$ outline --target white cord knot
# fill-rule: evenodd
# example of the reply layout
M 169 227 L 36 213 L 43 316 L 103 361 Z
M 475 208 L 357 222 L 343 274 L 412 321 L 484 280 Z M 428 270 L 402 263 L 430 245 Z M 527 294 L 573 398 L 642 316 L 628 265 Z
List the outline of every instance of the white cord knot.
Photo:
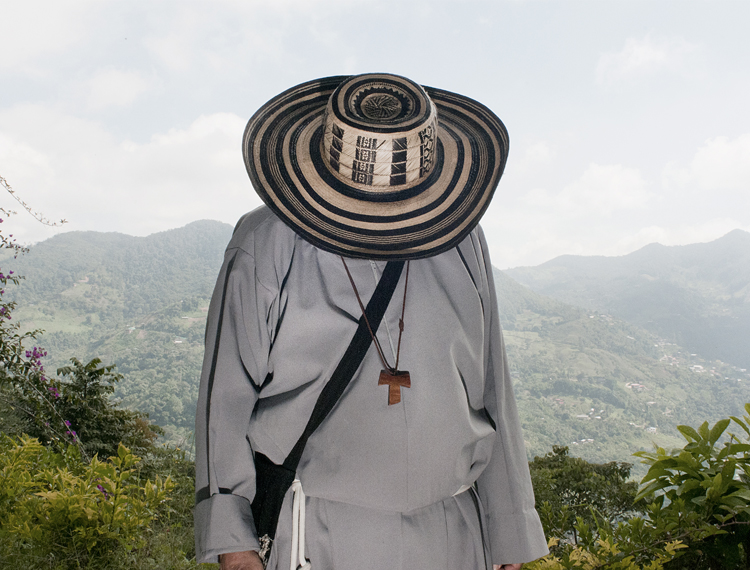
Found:
M 299 479 L 295 479 L 292 484 L 293 500 L 292 537 L 290 570 L 311 570 L 311 565 L 305 556 L 305 495 L 301 483 Z

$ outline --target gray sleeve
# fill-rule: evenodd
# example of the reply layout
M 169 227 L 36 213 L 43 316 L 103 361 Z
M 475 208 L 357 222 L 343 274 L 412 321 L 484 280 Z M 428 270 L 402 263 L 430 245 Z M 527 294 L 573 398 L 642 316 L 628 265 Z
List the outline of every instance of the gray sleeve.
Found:
M 266 376 L 270 338 L 266 316 L 274 295 L 257 281 L 254 257 L 237 248 L 228 250 L 210 304 L 206 328 L 205 351 L 196 416 L 196 505 L 194 513 L 195 525 L 196 558 L 198 562 L 217 562 L 219 554 L 258 549 L 258 541 L 250 506 L 255 494 L 255 472 L 252 450 L 246 436 L 250 418 L 257 400 L 259 388 Z
M 497 299 L 487 245 L 480 229 L 479 239 L 483 257 L 488 299 L 484 299 L 487 316 L 485 320 L 486 332 L 486 373 L 485 406 L 496 427 L 496 436 L 491 460 L 477 481 L 478 493 L 486 514 L 491 555 L 493 564 L 525 563 L 546 555 L 548 551 L 542 527 L 536 510 L 525 447 L 511 382 L 498 315 Z

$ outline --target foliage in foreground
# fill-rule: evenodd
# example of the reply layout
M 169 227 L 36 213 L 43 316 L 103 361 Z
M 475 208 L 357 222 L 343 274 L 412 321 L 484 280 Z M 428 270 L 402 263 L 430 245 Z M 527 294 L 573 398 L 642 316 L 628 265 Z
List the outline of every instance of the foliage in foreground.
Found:
M 642 515 L 619 521 L 617 516 L 591 508 L 589 517 L 570 515 L 579 505 L 553 505 L 549 500 L 537 505 L 550 542 L 551 555 L 526 566 L 529 570 L 596 569 L 641 570 L 730 570 L 750 568 L 750 433 L 750 404 L 745 404 L 745 417 L 720 420 L 711 428 L 706 421 L 697 430 L 686 425 L 678 428 L 687 442 L 684 447 L 668 451 L 659 447 L 653 452 L 635 453 L 650 467 L 635 498 L 636 506 L 641 501 L 647 503 Z M 732 422 L 742 429 L 744 442 L 733 433 L 719 442 Z
M 48 561 L 51 568 L 83 568 L 104 563 L 118 553 L 143 547 L 152 522 L 166 512 L 166 503 L 173 485 L 170 479 L 163 480 L 158 476 L 153 480 L 139 481 L 135 467 L 139 459 L 121 444 L 116 455 L 103 462 L 95 457 L 88 463 L 82 462 L 77 448 L 71 445 L 62 453 L 56 453 L 28 436 L 16 441 L 5 436 L 0 444 L 0 546 L 5 563 L 16 560 L 24 566 L 33 561 Z

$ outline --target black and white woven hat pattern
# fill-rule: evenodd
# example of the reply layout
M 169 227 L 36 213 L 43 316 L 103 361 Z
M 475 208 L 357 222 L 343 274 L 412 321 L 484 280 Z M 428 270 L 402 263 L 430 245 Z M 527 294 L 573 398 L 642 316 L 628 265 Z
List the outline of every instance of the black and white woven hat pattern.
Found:
M 376 259 L 411 259 L 429 257 L 454 247 L 474 228 L 486 210 L 504 168 L 508 151 L 508 135 L 501 121 L 484 106 L 468 98 L 438 89 L 424 88 L 403 77 L 386 74 L 322 78 L 292 88 L 269 101 L 249 121 L 243 139 L 244 161 L 255 189 L 267 205 L 297 233 L 321 249 L 349 257 Z

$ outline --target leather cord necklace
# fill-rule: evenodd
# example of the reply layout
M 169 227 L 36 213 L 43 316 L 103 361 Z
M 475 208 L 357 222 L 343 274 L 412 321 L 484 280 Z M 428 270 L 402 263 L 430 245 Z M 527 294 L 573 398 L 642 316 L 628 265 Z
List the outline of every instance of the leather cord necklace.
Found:
M 348 277 L 356 297 L 369 332 L 375 345 L 382 364 L 384 368 L 380 374 L 378 385 L 389 385 L 388 401 L 388 405 L 398 404 L 401 400 L 401 387 L 408 388 L 411 386 L 409 371 L 398 371 L 402 335 L 404 330 L 404 320 L 406 296 L 408 287 L 409 265 L 409 261 L 407 261 L 405 282 L 401 316 L 399 319 L 399 334 L 394 366 L 389 365 L 379 341 L 374 333 L 366 315 L 365 309 L 355 283 L 343 256 L 340 256 L 345 268 Z

